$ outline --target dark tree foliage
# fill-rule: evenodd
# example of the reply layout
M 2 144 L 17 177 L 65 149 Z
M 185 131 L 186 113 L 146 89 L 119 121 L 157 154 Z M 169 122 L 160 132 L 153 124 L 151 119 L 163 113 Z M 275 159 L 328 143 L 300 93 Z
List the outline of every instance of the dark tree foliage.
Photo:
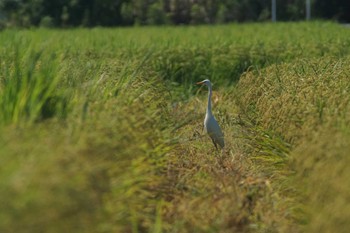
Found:
M 0 25 L 3 27 L 10 27 L 14 26 L 19 27 L 42 26 L 67 27 L 83 26 L 87 27 L 102 26 L 118 26 L 139 24 L 143 25 L 148 24 L 196 24 L 261 21 L 269 21 L 271 17 L 271 0 L 223 0 L 219 1 L 215 0 L 0 0 Z M 350 22 L 350 0 L 311 0 L 312 4 L 312 18 L 337 20 L 341 22 Z M 284 21 L 297 20 L 301 20 L 305 19 L 305 0 L 277 0 L 277 20 Z
M 314 2 L 315 15 L 320 18 L 336 20 L 341 22 L 345 22 L 349 23 L 350 21 L 350 1 L 348 0 L 339 0 L 335 1 L 325 0 L 318 0 Z

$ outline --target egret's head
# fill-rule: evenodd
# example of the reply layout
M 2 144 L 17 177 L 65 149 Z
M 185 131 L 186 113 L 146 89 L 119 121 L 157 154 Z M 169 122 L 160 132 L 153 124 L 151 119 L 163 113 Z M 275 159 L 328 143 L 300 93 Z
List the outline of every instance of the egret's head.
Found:
M 210 85 L 211 87 L 211 83 L 209 79 L 206 79 L 200 82 L 197 82 L 197 85 L 205 85 L 209 87 Z

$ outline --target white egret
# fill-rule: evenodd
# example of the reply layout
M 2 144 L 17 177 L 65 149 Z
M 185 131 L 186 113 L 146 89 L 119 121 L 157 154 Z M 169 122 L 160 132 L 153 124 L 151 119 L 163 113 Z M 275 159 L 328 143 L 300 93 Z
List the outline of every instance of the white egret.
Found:
M 211 106 L 212 86 L 210 80 L 206 79 L 200 82 L 197 82 L 197 84 L 205 85 L 207 86 L 209 91 L 208 96 L 208 103 L 205 117 L 204 122 L 204 130 L 208 133 L 214 144 L 216 148 L 217 149 L 218 149 L 217 145 L 218 143 L 221 148 L 223 148 L 225 144 L 224 141 L 224 136 L 220 127 L 212 113 Z

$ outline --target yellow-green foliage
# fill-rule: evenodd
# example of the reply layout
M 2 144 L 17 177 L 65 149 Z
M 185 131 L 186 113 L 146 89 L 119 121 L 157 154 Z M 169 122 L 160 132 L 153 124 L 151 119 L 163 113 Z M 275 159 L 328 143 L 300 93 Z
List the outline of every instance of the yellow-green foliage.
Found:
M 348 89 L 350 30 L 325 21 L 306 23 L 259 24 L 189 27 L 152 27 L 108 29 L 100 28 L 92 29 L 3 31 L 0 35 L 0 161 L 0 232 L 286 232 L 315 231 L 341 232 L 348 228 L 348 191 L 347 178 L 349 105 Z M 202 124 L 205 112 L 207 90 L 192 85 L 207 77 L 214 83 L 213 110 L 225 134 L 226 150 L 222 153 L 216 151 L 207 136 L 203 135 Z
M 43 124 L 22 128 L 9 127 L 4 130 L 1 139 L 1 151 L 3 166 L 1 170 L 1 189 L 0 194 L 2 198 L 1 207 L 1 230 L 5 232 L 36 232 L 60 232 L 65 231 L 86 232 L 124 232 L 136 228 L 148 228 L 154 224 L 155 212 L 162 195 L 166 195 L 162 177 L 166 167 L 163 156 L 169 151 L 168 142 L 169 138 L 165 124 L 167 115 L 163 105 L 167 95 L 159 84 L 148 79 L 137 77 L 132 81 L 117 85 L 121 89 L 116 97 L 114 93 L 116 85 L 111 85 L 107 88 L 97 88 L 99 92 L 105 92 L 106 96 L 91 94 L 84 105 L 78 108 L 74 115 L 86 111 L 84 118 L 69 117 L 65 122 L 49 120 Z M 155 199 L 155 193 L 161 196 Z M 118 80 L 110 81 L 114 84 Z
M 349 111 L 349 92 L 350 88 L 349 79 L 349 59 L 322 58 L 324 59 L 306 59 L 291 63 L 270 66 L 269 68 L 255 72 L 249 72 L 242 77 L 239 84 L 240 94 L 240 105 L 245 112 L 249 112 L 249 115 L 254 116 L 257 123 L 282 135 L 287 140 L 296 144 L 321 126 L 332 124 L 330 125 L 334 126 L 342 124 Z
M 306 228 L 306 232 L 346 232 L 349 228 L 350 207 L 348 202 L 350 190 L 347 182 L 350 176 L 350 170 L 346 168 L 350 160 L 349 133 L 350 99 L 349 95 L 350 87 L 350 58 L 338 59 L 329 57 L 322 59 L 302 60 L 297 62 L 271 66 L 258 72 L 249 72 L 241 78 L 238 88 L 240 92 L 238 101 L 242 111 L 250 117 L 259 125 L 265 129 L 275 132 L 288 141 L 292 143 L 292 149 L 289 155 L 292 166 L 297 172 L 296 181 L 306 190 L 304 202 L 310 214 L 310 221 Z

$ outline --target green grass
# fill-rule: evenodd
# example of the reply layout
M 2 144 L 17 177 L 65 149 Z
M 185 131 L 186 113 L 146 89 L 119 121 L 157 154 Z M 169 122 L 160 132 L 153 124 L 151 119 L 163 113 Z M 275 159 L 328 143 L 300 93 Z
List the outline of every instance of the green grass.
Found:
M 349 106 L 350 30 L 326 21 L 310 23 L 236 24 L 220 26 L 178 27 L 103 28 L 59 30 L 37 29 L 19 31 L 7 30 L 0 33 L 0 132 L 0 187 L 0 232 L 326 232 L 345 232 L 349 227 L 349 192 L 347 163 L 349 148 Z M 214 83 L 213 106 L 215 115 L 223 129 L 227 146 L 224 153 L 217 152 L 202 129 L 207 89 L 196 87 L 194 83 L 208 77 Z

